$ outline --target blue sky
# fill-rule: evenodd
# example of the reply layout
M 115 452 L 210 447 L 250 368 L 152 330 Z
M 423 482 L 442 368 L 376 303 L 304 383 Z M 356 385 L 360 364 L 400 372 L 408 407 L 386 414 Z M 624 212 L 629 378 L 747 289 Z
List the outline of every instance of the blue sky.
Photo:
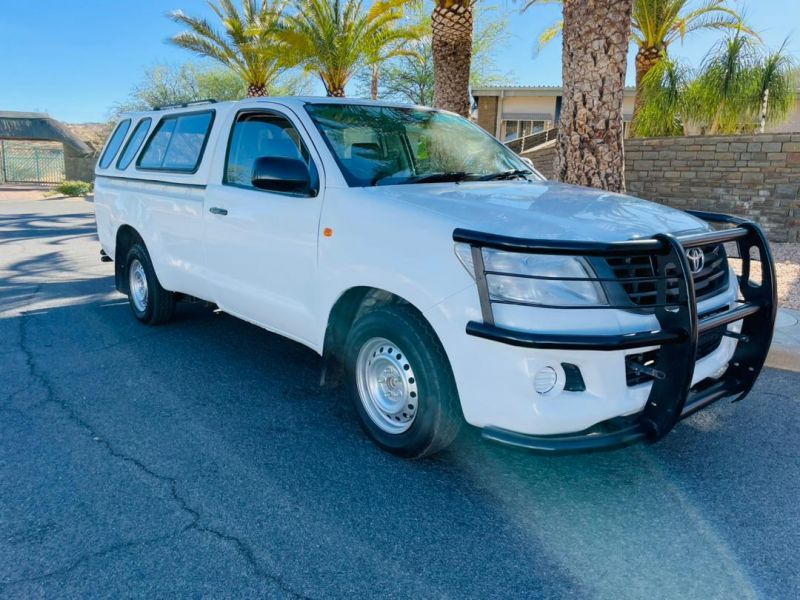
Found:
M 32 110 L 45 111 L 66 122 L 100 121 L 107 117 L 111 106 L 124 100 L 145 69 L 157 62 L 180 63 L 190 58 L 189 54 L 165 43 L 180 28 L 165 17 L 170 10 L 179 8 L 190 14 L 204 15 L 210 13 L 204 0 L 48 0 L 37 2 L 14 0 L 0 0 L 0 55 L 2 62 L 0 73 L 0 110 Z M 559 17 L 560 7 L 546 4 L 519 15 L 515 12 L 520 4 L 506 0 L 488 1 L 511 14 L 508 34 L 496 51 L 497 63 L 514 77 L 516 83 L 530 85 L 559 84 L 561 80 L 560 40 L 555 41 L 534 58 L 533 50 L 538 33 Z M 788 35 L 792 35 L 791 50 L 800 55 L 800 0 L 751 0 L 741 3 L 751 26 L 759 31 L 767 44 L 775 48 Z M 684 45 L 676 44 L 671 51 L 675 55 L 697 63 L 718 37 L 714 32 L 693 35 Z M 628 74 L 632 81 L 632 70 L 629 65 Z M 314 93 L 322 93 L 318 85 Z

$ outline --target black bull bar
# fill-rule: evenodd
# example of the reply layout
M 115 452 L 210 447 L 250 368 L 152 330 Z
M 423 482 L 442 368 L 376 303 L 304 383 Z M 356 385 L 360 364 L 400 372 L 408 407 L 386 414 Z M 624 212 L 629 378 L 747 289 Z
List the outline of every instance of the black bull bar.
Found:
M 502 236 L 461 229 L 454 230 L 453 240 L 470 245 L 483 322 L 471 321 L 466 326 L 467 334 L 521 347 L 566 350 L 616 350 L 660 346 L 655 362 L 650 371 L 662 375 L 653 379 L 652 388 L 642 411 L 634 415 L 610 419 L 581 432 L 555 435 L 528 435 L 493 427 L 482 430 L 486 439 L 545 453 L 568 453 L 613 449 L 644 441 L 655 441 L 663 437 L 682 419 L 724 397 L 739 401 L 751 390 L 765 362 L 771 343 L 776 312 L 776 285 L 774 263 L 765 235 L 755 223 L 729 215 L 697 211 L 686 211 L 700 219 L 726 227 L 707 232 L 677 237 L 670 234 L 658 234 L 651 238 L 617 242 L 598 242 L 538 240 Z M 609 257 L 649 255 L 653 259 L 657 295 L 653 310 L 659 324 L 659 330 L 627 334 L 593 335 L 542 333 L 514 330 L 495 325 L 492 304 L 501 301 L 491 298 L 486 277 L 495 273 L 485 270 L 482 247 L 512 252 L 556 255 Z M 741 297 L 732 308 L 698 320 L 695 290 L 686 251 L 691 248 L 735 241 L 742 261 L 742 273 L 738 280 Z M 692 385 L 699 335 L 740 320 L 742 326 L 738 344 L 723 377 Z M 761 284 L 750 281 L 753 248 L 761 261 Z M 678 278 L 677 301 L 668 295 L 668 281 Z M 596 276 L 570 280 L 601 281 Z M 619 305 L 593 308 L 620 309 Z M 666 275 L 669 266 L 678 273 Z

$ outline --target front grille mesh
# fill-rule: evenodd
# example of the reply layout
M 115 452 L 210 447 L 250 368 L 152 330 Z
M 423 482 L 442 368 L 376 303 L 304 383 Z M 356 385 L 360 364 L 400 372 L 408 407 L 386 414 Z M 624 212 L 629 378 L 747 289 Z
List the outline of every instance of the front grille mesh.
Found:
M 634 306 L 643 307 L 654 306 L 657 302 L 656 273 L 656 264 L 654 258 L 649 256 L 631 256 L 627 257 L 606 257 L 606 262 L 616 278 L 621 280 L 620 284 Z M 697 301 L 716 295 L 728 285 L 728 272 L 726 255 L 724 246 L 719 244 L 701 247 L 704 254 L 704 268 L 693 275 Z M 679 282 L 676 265 L 669 265 L 664 274 L 667 278 L 667 303 L 677 302 L 679 293 Z

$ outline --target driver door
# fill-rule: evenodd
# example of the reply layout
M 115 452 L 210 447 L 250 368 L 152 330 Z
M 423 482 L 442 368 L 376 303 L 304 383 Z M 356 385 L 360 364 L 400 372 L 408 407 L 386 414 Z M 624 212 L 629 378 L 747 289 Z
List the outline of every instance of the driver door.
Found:
M 237 114 L 232 125 L 221 182 L 207 187 L 204 215 L 205 220 L 204 255 L 214 300 L 224 311 L 310 345 L 314 342 L 317 329 L 315 303 L 317 299 L 317 246 L 323 187 L 319 181 L 319 172 L 307 145 L 290 115 L 279 110 L 245 110 Z M 308 165 L 314 190 L 306 194 L 283 193 L 256 189 L 251 182 L 254 162 L 260 157 L 278 157 L 302 160 Z

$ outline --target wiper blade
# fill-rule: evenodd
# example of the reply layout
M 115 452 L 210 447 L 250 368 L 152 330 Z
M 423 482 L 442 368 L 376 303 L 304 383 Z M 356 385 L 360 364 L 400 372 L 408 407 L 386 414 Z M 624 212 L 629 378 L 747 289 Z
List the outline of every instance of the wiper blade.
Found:
M 511 170 L 488 174 L 480 177 L 479 180 L 482 181 L 499 180 L 510 179 L 516 177 L 527 176 L 532 174 L 531 171 L 520 169 Z
M 406 182 L 411 183 L 422 183 L 445 182 L 456 182 L 463 181 L 469 178 L 476 177 L 476 174 L 459 171 L 452 172 L 448 172 L 432 173 L 411 178 Z

